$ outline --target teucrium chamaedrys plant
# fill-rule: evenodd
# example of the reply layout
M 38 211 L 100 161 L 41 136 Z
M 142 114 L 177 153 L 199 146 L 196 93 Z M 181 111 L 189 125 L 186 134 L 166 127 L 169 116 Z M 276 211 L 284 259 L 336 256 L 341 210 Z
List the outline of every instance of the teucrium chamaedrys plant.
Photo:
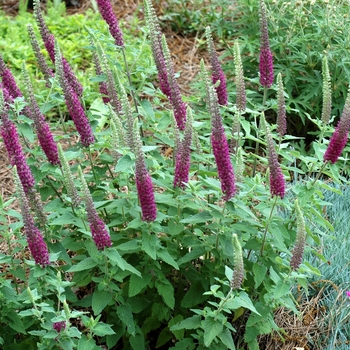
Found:
M 83 96 L 75 92 L 66 75 L 64 62 L 56 46 L 56 78 L 62 88 L 69 112 L 81 137 L 81 145 L 69 138 L 76 133 L 69 128 L 63 134 L 55 116 L 47 120 L 57 136 L 60 165 L 43 162 L 43 150 L 32 146 L 36 138 L 31 129 L 23 127 L 21 117 L 14 119 L 12 100 L 5 96 L 9 109 L 3 109 L 1 129 L 6 147 L 11 144 L 16 150 L 15 164 L 18 173 L 29 152 L 28 165 L 22 169 L 27 177 L 29 197 L 35 184 L 45 201 L 46 223 L 39 222 L 48 234 L 46 251 L 35 228 L 39 220 L 31 215 L 28 204 L 22 211 L 25 230 L 31 229 L 29 237 L 42 250 L 32 252 L 35 263 L 29 260 L 19 261 L 12 251 L 0 260 L 11 265 L 12 280 L 7 279 L 6 271 L 0 273 L 1 322 L 14 340 L 32 344 L 42 350 L 58 348 L 88 348 L 104 346 L 140 350 L 156 347 L 223 350 L 246 347 L 257 350 L 259 336 L 278 329 L 273 316 L 275 310 L 283 306 L 298 312 L 292 292 L 297 282 L 307 290 L 307 279 L 318 270 L 302 260 L 302 250 L 312 251 L 311 239 L 318 240 L 318 227 L 332 229 L 323 215 L 322 187 L 328 186 L 321 181 L 289 181 L 287 193 L 285 179 L 293 173 L 306 174 L 291 163 L 314 162 L 298 155 L 286 137 L 278 150 L 275 146 L 275 126 L 270 127 L 265 138 L 255 137 L 254 141 L 266 146 L 256 156 L 260 161 L 255 177 L 250 175 L 251 156 L 245 142 L 251 139 L 249 123 L 241 120 L 244 127 L 237 152 L 230 155 L 226 133 L 232 125 L 231 115 L 224 113 L 232 107 L 220 107 L 215 87 L 202 62 L 207 108 L 203 108 L 202 96 L 189 97 L 194 117 L 182 100 L 171 63 L 169 51 L 161 34 L 150 2 L 146 2 L 151 45 L 161 82 L 168 85 L 167 96 L 173 106 L 176 122 L 175 134 L 171 127 L 172 117 L 151 83 L 135 100 L 135 111 L 130 107 L 128 94 L 134 91 L 129 85 L 125 87 L 124 71 L 110 53 L 136 54 L 127 42 L 118 51 L 106 38 L 94 42 L 102 70 L 95 73 L 107 75 L 109 87 L 108 97 L 121 102 L 117 109 L 96 99 L 89 111 L 84 109 Z M 234 57 L 237 93 L 235 112 L 244 114 L 261 112 L 249 109 L 256 103 L 245 92 L 242 58 L 236 43 Z M 20 245 L 19 252 L 27 245 L 21 234 L 23 224 L 11 222 L 10 226 Z M 41 31 L 51 51 L 54 41 L 40 19 Z M 62 101 L 62 96 L 55 91 L 42 91 L 40 97 Z M 145 82 L 149 77 L 140 57 L 135 70 L 144 72 Z M 28 107 L 39 114 L 33 98 L 29 96 Z M 24 132 L 22 150 L 15 127 Z M 76 187 L 79 182 L 85 205 L 81 204 Z M 203 152 L 191 152 L 192 137 L 196 147 Z M 297 202 L 303 211 L 304 225 L 297 207 Z M 7 210 L 8 214 L 20 218 L 18 212 Z M 2 300 L 4 290 L 11 301 Z M 142 137 L 139 132 L 141 125 L 146 130 Z M 94 136 L 88 118 L 94 123 Z M 52 263 L 47 267 L 49 250 Z M 4 96 L 8 92 L 3 81 Z M 232 161 L 235 165 L 237 180 L 233 170 Z M 197 164 L 190 167 L 190 159 Z M 262 116 L 262 127 L 267 124 Z

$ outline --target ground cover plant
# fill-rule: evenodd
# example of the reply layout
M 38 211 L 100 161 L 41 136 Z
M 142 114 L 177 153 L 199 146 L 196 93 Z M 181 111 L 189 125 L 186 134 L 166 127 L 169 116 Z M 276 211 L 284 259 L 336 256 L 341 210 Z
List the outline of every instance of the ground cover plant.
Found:
M 0 64 L 1 86 L 1 134 L 13 171 L 18 196 L 0 202 L 1 233 L 7 249 L 0 255 L 2 270 L 0 281 L 1 321 L 0 342 L 3 349 L 37 348 L 42 349 L 97 349 L 105 346 L 111 349 L 256 349 L 265 347 L 262 336 L 274 332 L 281 340 L 289 338 L 286 330 L 276 324 L 274 315 L 281 307 L 299 315 L 301 302 L 295 291 L 309 292 L 309 282 L 321 277 L 319 266 L 328 261 L 318 246 L 335 231 L 324 212 L 331 203 L 324 191 L 341 195 L 341 189 L 327 184 L 328 180 L 338 184 L 347 183 L 343 170 L 347 164 L 344 157 L 350 120 L 350 95 L 344 94 L 341 117 L 335 130 L 331 123 L 332 94 L 327 56 L 323 56 L 319 97 L 322 101 L 322 115 L 308 116 L 317 129 L 312 154 L 303 153 L 296 136 L 288 134 L 287 106 L 292 94 L 285 94 L 283 73 L 276 74 L 274 62 L 278 56 L 273 50 L 268 9 L 263 1 L 254 2 L 256 27 L 255 67 L 245 79 L 245 54 L 240 38 L 231 47 L 235 84 L 227 80 L 217 53 L 215 37 L 210 27 L 203 28 L 209 61 L 202 61 L 196 81 L 197 90 L 190 96 L 182 95 L 167 42 L 151 1 L 146 0 L 143 7 L 145 17 L 142 41 L 129 41 L 118 21 L 108 0 L 98 0 L 97 5 L 104 22 L 97 27 L 84 23 L 82 30 L 88 41 L 77 60 L 90 59 L 92 69 L 76 75 L 69 55 L 59 39 L 65 33 L 47 25 L 48 18 L 38 2 L 34 1 L 34 14 L 25 16 L 33 50 L 30 58 L 42 72 L 36 74 L 29 61 L 18 63 L 21 73 L 14 78 L 7 64 L 12 55 L 1 53 Z M 324 348 L 324 343 L 317 344 L 307 338 L 305 346 Z M 346 311 L 346 295 L 342 292 L 339 298 Z M 347 316 L 336 314 L 340 326 Z M 35 80 L 43 79 L 39 94 Z M 19 208 L 12 207 L 17 197 Z M 342 325 L 337 333 L 345 332 Z

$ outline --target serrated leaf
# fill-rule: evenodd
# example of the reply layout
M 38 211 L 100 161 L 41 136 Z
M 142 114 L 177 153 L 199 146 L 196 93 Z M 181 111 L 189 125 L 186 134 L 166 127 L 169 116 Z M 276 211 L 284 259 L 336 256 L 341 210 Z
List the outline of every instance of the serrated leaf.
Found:
M 219 338 L 222 342 L 227 348 L 227 349 L 234 350 L 236 349 L 232 336 L 232 335 L 229 329 L 225 328 L 218 336 Z
M 89 339 L 84 335 L 82 335 L 78 342 L 77 350 L 93 350 L 96 348 L 97 348 L 95 341 L 96 340 L 90 339 Z M 100 349 L 99 346 L 98 349 Z
M 123 270 L 125 270 L 125 261 L 121 256 L 117 250 L 113 248 L 109 248 L 105 250 L 105 252 L 106 256 L 114 263 L 120 268 Z
M 201 283 L 197 282 L 197 283 L 192 284 L 189 289 L 184 296 L 181 302 L 181 306 L 185 308 L 190 308 L 196 306 L 206 300 L 208 297 L 202 294 L 205 292 L 205 291 Z
M 129 285 L 129 296 L 132 297 L 140 293 L 144 287 L 145 288 L 147 286 L 151 279 L 151 275 L 147 274 L 143 274 L 143 276 L 141 277 L 136 275 L 132 275 L 130 276 Z
M 171 285 L 169 281 L 165 280 L 161 280 L 163 281 L 156 281 L 156 287 L 159 293 L 163 299 L 165 304 L 172 309 L 173 309 L 175 305 L 174 290 L 173 286 Z
M 242 307 L 246 308 L 259 315 L 261 314 L 256 310 L 256 309 L 253 304 L 247 293 L 243 292 L 239 292 L 241 293 L 237 296 L 234 296 L 232 299 L 227 301 L 225 305 L 225 307 L 231 310 L 236 310 Z
M 144 117 L 148 120 L 154 120 L 155 118 L 155 116 L 152 105 L 149 101 L 145 99 L 140 102 L 141 105 L 144 113 L 143 112 Z
M 112 299 L 112 293 L 109 291 L 104 290 L 100 291 L 96 289 L 93 294 L 92 299 L 92 308 L 95 315 L 99 315 Z
M 119 318 L 127 327 L 127 329 L 128 333 L 134 336 L 135 334 L 135 326 L 132 311 L 130 304 L 125 304 L 117 307 L 117 314 Z
M 190 216 L 185 219 L 181 220 L 181 223 L 190 224 L 204 223 L 211 220 L 212 219 L 212 215 L 208 211 L 204 211 L 191 216 Z
M 69 224 L 73 224 L 76 222 L 76 218 L 73 214 L 69 213 L 64 213 L 64 214 L 50 222 L 49 221 L 49 225 L 55 225 L 60 226 Z
M 189 338 L 186 338 L 176 343 L 177 344 L 173 347 L 169 348 L 169 350 L 192 350 L 196 347 L 195 346 L 193 339 Z
M 223 323 L 211 317 L 207 317 L 206 319 L 202 321 L 202 327 L 204 330 L 204 346 L 209 347 L 213 341 L 223 330 Z
M 115 334 L 115 333 L 111 327 L 110 325 L 100 322 L 95 326 L 93 328 L 93 333 L 98 336 L 102 336 L 100 337 L 107 335 Z
M 74 272 L 86 270 L 93 268 L 96 266 L 97 266 L 97 262 L 96 262 L 90 257 L 87 258 L 81 261 L 76 265 L 72 266 L 71 268 L 66 271 L 68 272 Z
M 201 324 L 201 316 L 199 315 L 194 315 L 184 320 L 179 323 L 172 326 L 170 328 L 171 331 L 176 331 L 184 329 L 192 330 L 190 329 L 196 329 L 200 328 Z
M 127 154 L 126 154 L 118 160 L 118 162 L 115 168 L 115 172 L 125 172 L 131 168 L 134 165 L 135 161 L 134 159 L 130 159 L 132 158 Z
M 22 319 L 19 316 L 15 311 L 9 311 L 6 316 L 6 320 L 7 320 L 9 326 L 17 332 L 25 334 L 26 332 Z
M 279 299 L 287 294 L 291 293 L 290 292 L 290 287 L 289 283 L 286 283 L 282 280 L 280 280 L 277 284 L 274 291 L 274 297 L 275 299 Z
M 141 273 L 135 268 L 124 260 L 125 271 L 126 270 L 132 272 L 133 274 L 137 274 L 136 275 L 141 277 Z
M 254 263 L 253 268 L 254 280 L 255 284 L 255 288 L 258 288 L 266 276 L 267 269 L 268 268 L 257 263 Z
M 176 262 L 168 252 L 168 251 L 164 249 L 162 250 L 157 251 L 157 256 L 163 260 L 163 261 L 172 266 L 176 269 L 179 270 L 179 268 Z
M 150 232 L 143 232 L 142 235 L 142 248 L 144 252 L 148 255 L 154 260 L 156 260 L 156 249 L 157 237 L 153 234 L 148 233 Z
M 144 336 L 141 334 L 136 334 L 135 337 L 131 337 L 129 338 L 130 344 L 133 350 L 144 350 L 146 349 L 144 340 Z

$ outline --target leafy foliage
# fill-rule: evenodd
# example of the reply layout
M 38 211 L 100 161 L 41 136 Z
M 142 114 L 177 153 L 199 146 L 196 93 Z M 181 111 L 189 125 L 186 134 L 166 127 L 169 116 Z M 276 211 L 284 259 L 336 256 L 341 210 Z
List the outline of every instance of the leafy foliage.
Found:
M 275 108 L 275 100 L 268 98 L 266 104 L 260 103 L 260 92 L 256 85 L 256 65 L 247 54 L 243 62 L 244 69 L 252 74 L 247 113 L 255 122 L 240 118 L 242 129 L 238 136 L 229 133 L 234 122 L 236 106 L 232 103 L 220 109 L 225 121 L 224 131 L 230 141 L 236 141 L 241 148 L 246 170 L 235 197 L 224 203 L 210 142 L 211 125 L 210 114 L 205 109 L 203 88 L 189 98 L 194 116 L 193 128 L 201 146 L 192 145 L 190 179 L 183 188 L 173 188 L 175 139 L 171 112 L 164 96 L 153 82 L 156 71 L 145 39 L 131 39 L 132 34 L 126 35 L 126 50 L 116 48 L 92 12 L 75 18 L 54 16 L 50 11 L 47 18 L 58 38 L 67 38 L 67 57 L 72 64 L 86 69 L 78 74 L 84 85 L 84 100 L 88 115 L 97 142 L 85 148 L 77 141 L 72 121 L 66 119 L 62 93 L 55 78 L 50 89 L 43 85 L 37 92 L 43 111 L 52 113 L 56 141 L 62 144 L 76 187 L 82 192 L 77 167 L 82 169 L 99 216 L 107 224 L 113 245 L 100 251 L 96 248 L 89 227 L 84 204 L 74 205 L 64 184 L 65 180 L 60 168 L 47 163 L 42 151 L 37 145 L 30 119 L 19 115 L 24 100 L 15 100 L 8 115 L 18 126 L 44 206 L 48 223 L 40 226 L 50 249 L 51 266 L 44 268 L 35 265 L 27 254 L 27 244 L 23 236 L 21 214 L 10 207 L 14 199 L 0 202 L 1 233 L 8 248 L 0 256 L 3 269 L 0 275 L 0 342 L 4 350 L 28 347 L 42 349 L 98 349 L 102 345 L 127 349 L 165 348 L 170 349 L 258 349 L 258 336 L 280 330 L 273 319 L 274 311 L 282 306 L 299 313 L 292 291 L 298 285 L 306 289 L 308 280 L 320 275 L 317 263 L 325 258 L 317 251 L 317 246 L 334 228 L 324 215 L 324 207 L 331 205 L 324 197 L 324 190 L 340 192 L 326 184 L 325 177 L 340 184 L 346 182 L 342 172 L 346 159 L 340 158 L 339 165 L 322 163 L 326 145 L 323 135 L 328 136 L 332 130 L 331 126 L 324 127 L 316 117 L 307 117 L 319 130 L 323 130 L 319 141 L 314 143 L 315 155 L 306 155 L 295 136 L 287 135 L 282 141 L 275 132 L 275 124 L 271 123 L 284 177 L 288 180 L 286 197 L 271 199 L 265 137 L 259 132 L 258 119 L 262 112 L 272 116 Z M 141 132 L 146 165 L 154 184 L 157 218 L 152 222 L 143 222 L 135 182 L 135 154 L 131 148 L 122 144 L 115 148 L 111 109 L 104 104 L 91 82 L 104 81 L 104 76 L 88 79 L 90 67 L 83 67 L 93 51 L 106 53 L 107 63 L 130 96 L 134 93 L 135 123 L 130 123 L 125 114 L 120 112 L 121 126 L 129 131 L 136 125 Z M 296 270 L 291 270 L 290 261 L 297 230 L 294 202 L 297 197 L 307 225 L 306 253 L 314 257 L 313 263 L 306 261 Z M 233 234 L 237 235 L 242 250 L 244 269 L 241 289 L 231 287 L 235 263 Z M 17 18 L 5 21 L 18 21 L 19 31 L 13 39 L 20 46 L 25 35 L 21 23 L 32 22 L 31 15 L 22 13 Z M 237 25 L 244 39 L 243 52 L 248 46 L 254 54 L 258 48 L 257 42 L 245 35 L 245 26 Z M 5 60 L 13 62 L 13 68 L 25 58 L 31 67 L 31 61 L 18 49 L 17 59 L 8 47 Z M 77 35 L 68 40 L 69 30 L 62 29 L 65 22 L 82 24 Z M 292 103 L 295 98 L 291 81 L 287 79 L 288 105 L 300 109 Z M 242 13 L 248 19 L 256 8 L 256 1 Z M 253 142 L 260 145 L 260 153 L 252 154 L 249 147 Z M 81 47 L 88 33 L 96 41 L 93 46 L 87 39 L 86 49 Z M 66 326 L 59 331 L 52 325 L 63 321 Z M 233 151 L 230 156 L 235 165 L 239 161 Z M 258 163 L 256 175 L 252 176 L 253 163 Z M 301 73 L 306 81 L 311 73 L 307 70 Z M 30 73 L 39 78 L 32 66 Z M 289 73 L 297 81 L 297 72 Z M 120 96 L 123 89 L 116 85 Z M 127 66 L 128 59 L 135 63 Z M 284 72 L 291 67 L 287 63 Z

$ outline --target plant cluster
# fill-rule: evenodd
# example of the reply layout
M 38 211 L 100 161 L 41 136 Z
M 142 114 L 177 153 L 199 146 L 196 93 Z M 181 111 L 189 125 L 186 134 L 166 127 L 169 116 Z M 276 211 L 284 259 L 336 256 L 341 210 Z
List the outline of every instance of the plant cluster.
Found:
M 42 95 L 46 96 L 43 105 L 38 104 L 30 72 L 22 65 L 22 91 L 4 60 L 0 59 L 1 92 L 0 97 L 1 134 L 13 171 L 21 212 L 10 208 L 16 197 L 0 203 L 1 234 L 8 247 L 0 256 L 3 271 L 0 275 L 0 342 L 3 349 L 37 348 L 42 349 L 99 349 L 103 344 L 110 348 L 137 349 L 259 349 L 259 336 L 276 331 L 283 337 L 285 332 L 274 321 L 274 311 L 282 306 L 298 314 L 298 303 L 292 291 L 299 286 L 308 291 L 308 280 L 321 274 L 318 268 L 303 259 L 305 252 L 314 256 L 318 262 L 326 259 L 314 248 L 333 226 L 324 216 L 324 208 L 330 204 L 324 199 L 323 190 L 341 192 L 325 183 L 326 178 L 338 183 L 346 181 L 340 171 L 346 161 L 341 156 L 347 141 L 350 119 L 350 93 L 347 98 L 336 130 L 324 122 L 332 100 L 329 84 L 329 70 L 325 59 L 323 91 L 325 118 L 311 120 L 319 129 L 319 138 L 314 144 L 315 156 L 307 156 L 297 150 L 294 136 L 286 134 L 287 112 L 282 75 L 278 75 L 277 89 L 273 84 L 276 72 L 269 30 L 269 13 L 265 3 L 261 0 L 254 21 L 260 23 L 259 59 L 255 60 L 255 78 L 264 97 L 253 108 L 252 94 L 246 93 L 245 66 L 238 40 L 233 47 L 237 103 L 232 103 L 210 28 L 205 30 L 210 60 L 210 68 L 202 60 L 198 80 L 201 86 L 196 96 L 182 96 L 168 46 L 151 1 L 144 0 L 148 39 L 154 62 L 151 68 L 129 62 L 141 53 L 129 45 L 108 0 L 97 0 L 97 6 L 111 34 L 111 38 L 90 27 L 85 28 L 89 43 L 88 50 L 97 75 L 92 79 L 99 84 L 99 95 L 87 109 L 85 97 L 86 86 L 80 82 L 59 44 L 59 35 L 48 27 L 38 0 L 34 4 L 35 26 L 27 27 L 38 67 L 46 79 Z M 54 98 L 60 117 L 57 124 L 43 116 L 49 109 L 46 103 Z M 271 119 L 271 95 L 278 101 L 276 121 Z M 135 83 L 134 68 L 143 77 Z M 45 47 L 47 54 L 41 55 L 40 47 Z M 332 133 L 328 146 L 326 139 Z

